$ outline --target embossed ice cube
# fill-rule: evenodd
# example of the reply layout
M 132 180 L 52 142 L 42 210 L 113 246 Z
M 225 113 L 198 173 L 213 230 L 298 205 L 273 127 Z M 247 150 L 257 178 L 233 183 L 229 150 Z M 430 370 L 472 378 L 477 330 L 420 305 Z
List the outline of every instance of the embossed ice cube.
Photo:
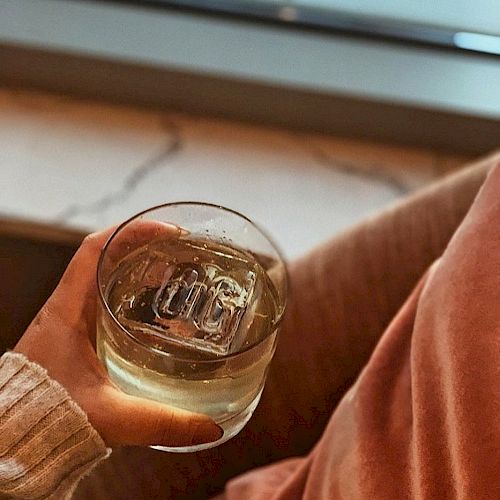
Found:
M 133 262 L 129 262 L 129 283 L 117 316 L 122 325 L 132 331 L 140 331 L 185 347 L 219 355 L 229 353 L 242 343 L 253 314 L 252 300 L 256 283 L 256 271 L 247 261 L 207 249 L 201 249 L 193 258 L 193 253 L 179 254 L 174 258 L 169 254 L 157 252 L 137 256 Z

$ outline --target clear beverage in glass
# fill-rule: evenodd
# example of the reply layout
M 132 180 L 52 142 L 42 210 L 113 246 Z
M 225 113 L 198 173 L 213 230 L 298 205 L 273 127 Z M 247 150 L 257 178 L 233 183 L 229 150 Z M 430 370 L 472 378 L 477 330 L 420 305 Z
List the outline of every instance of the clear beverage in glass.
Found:
M 171 406 L 209 415 L 225 432 L 218 442 L 186 447 L 156 447 L 165 451 L 182 452 L 195 451 L 219 445 L 237 434 L 249 420 L 260 399 L 269 365 L 276 346 L 278 330 L 286 305 L 286 268 L 278 250 L 268 237 L 247 218 L 229 209 L 214 205 L 190 202 L 183 202 L 159 206 L 142 212 L 121 225 L 105 245 L 98 266 L 99 301 L 97 315 L 97 352 L 112 381 L 126 393 L 158 401 Z

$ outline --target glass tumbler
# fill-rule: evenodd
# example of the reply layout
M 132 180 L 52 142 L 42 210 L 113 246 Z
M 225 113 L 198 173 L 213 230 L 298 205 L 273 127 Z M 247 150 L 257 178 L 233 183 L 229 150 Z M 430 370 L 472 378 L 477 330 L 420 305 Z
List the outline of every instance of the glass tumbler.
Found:
M 217 442 L 185 447 L 154 447 L 170 452 L 191 452 L 219 445 L 237 434 L 249 420 L 260 399 L 266 376 L 276 345 L 279 327 L 286 306 L 287 278 L 285 264 L 274 244 L 253 222 L 237 212 L 215 205 L 191 202 L 181 202 L 158 206 L 138 214 L 122 224 L 109 239 L 102 252 L 98 267 L 97 352 L 112 381 L 124 392 L 179 408 L 208 415 L 224 430 L 223 436 Z

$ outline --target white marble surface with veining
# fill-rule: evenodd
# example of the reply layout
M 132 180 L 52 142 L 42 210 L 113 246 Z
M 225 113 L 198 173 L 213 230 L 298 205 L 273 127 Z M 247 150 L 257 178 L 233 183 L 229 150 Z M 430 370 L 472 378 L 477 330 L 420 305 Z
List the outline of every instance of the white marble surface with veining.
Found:
M 53 223 L 91 230 L 118 222 L 149 206 L 180 200 L 195 200 L 217 203 L 242 212 L 267 229 L 289 257 L 297 256 L 341 230 L 393 202 L 407 193 L 460 166 L 466 159 L 424 150 L 384 145 L 323 135 L 303 133 L 227 121 L 81 101 L 64 97 L 0 89 L 0 215 Z

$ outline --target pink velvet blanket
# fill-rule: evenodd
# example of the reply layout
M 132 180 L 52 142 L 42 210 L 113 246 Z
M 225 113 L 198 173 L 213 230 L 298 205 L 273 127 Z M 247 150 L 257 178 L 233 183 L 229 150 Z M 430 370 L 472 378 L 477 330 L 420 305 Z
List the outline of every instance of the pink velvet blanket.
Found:
M 329 499 L 397 499 L 408 498 L 431 499 L 500 499 L 500 164 L 491 171 L 472 207 L 442 256 L 428 271 L 384 333 L 356 382 L 345 395 L 333 414 L 323 436 L 308 456 L 283 461 L 251 472 L 230 481 L 224 492 L 228 500 Z

